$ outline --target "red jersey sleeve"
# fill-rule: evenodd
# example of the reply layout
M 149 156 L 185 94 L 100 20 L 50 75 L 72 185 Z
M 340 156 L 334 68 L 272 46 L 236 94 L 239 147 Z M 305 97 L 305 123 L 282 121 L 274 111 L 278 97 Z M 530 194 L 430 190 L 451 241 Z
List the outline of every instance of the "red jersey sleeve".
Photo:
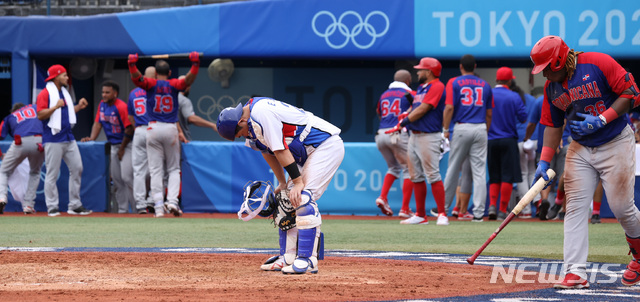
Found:
M 186 81 L 183 79 L 170 79 L 169 82 L 170 85 L 177 89 L 181 91 L 187 88 Z
M 453 105 L 453 82 L 455 79 L 455 77 L 450 79 L 449 80 L 446 85 L 446 97 L 445 104 L 448 105 Z
M 115 104 L 122 122 L 124 128 L 131 126 L 131 123 L 128 117 L 128 108 L 127 104 L 123 101 L 119 99 L 117 99 Z
M 443 92 L 444 94 L 445 87 L 443 83 L 438 80 L 434 80 L 432 83 L 430 88 L 425 95 L 422 101 L 424 103 L 426 103 L 432 105 L 433 107 L 437 107 L 439 102 L 442 97 Z
M 611 57 L 609 55 L 602 53 L 587 53 L 583 54 L 584 58 L 578 56 L 579 63 L 583 63 L 592 64 L 598 67 L 603 73 L 606 78 L 609 85 L 616 94 L 621 95 L 623 91 L 631 87 L 634 83 L 626 80 L 627 71 Z
M 142 76 L 141 78 L 140 76 L 141 81 L 137 81 L 134 79 L 132 79 L 133 83 L 137 86 L 145 90 L 147 90 L 156 85 L 157 80 L 155 79 L 145 78 L 147 77 Z
M 43 89 L 38 95 L 37 97 L 36 104 L 36 110 L 39 111 L 50 108 L 49 107 L 49 94 L 47 89 Z
M 98 106 L 98 111 L 97 109 L 96 115 L 94 121 L 95 122 L 97 123 L 101 121 L 99 120 L 100 112 L 100 108 L 102 107 L 103 101 L 104 100 L 101 100 Z

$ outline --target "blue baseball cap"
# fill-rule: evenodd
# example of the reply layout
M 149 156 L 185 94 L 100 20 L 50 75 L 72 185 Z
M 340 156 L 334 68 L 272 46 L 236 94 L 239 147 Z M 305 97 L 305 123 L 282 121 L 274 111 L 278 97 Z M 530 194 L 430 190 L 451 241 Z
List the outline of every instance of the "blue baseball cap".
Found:
M 235 141 L 236 128 L 240 119 L 242 115 L 242 110 L 243 106 L 240 102 L 236 107 L 227 107 L 221 111 L 217 120 L 217 125 L 218 133 L 224 138 L 231 141 Z

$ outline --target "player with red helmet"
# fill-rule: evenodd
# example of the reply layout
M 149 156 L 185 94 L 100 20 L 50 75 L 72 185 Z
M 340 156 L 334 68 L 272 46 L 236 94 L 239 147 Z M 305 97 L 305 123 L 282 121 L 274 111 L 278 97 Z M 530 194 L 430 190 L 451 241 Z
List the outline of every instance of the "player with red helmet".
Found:
M 626 114 L 628 110 L 638 105 L 640 97 L 634 78 L 612 58 L 606 54 L 594 52 L 585 53 L 572 50 L 559 36 L 546 36 L 539 40 L 531 51 L 531 59 L 535 65 L 531 73 L 542 73 L 547 80 L 544 90 L 544 98 L 540 122 L 545 125 L 543 146 L 534 181 L 541 177 L 548 179 L 547 170 L 562 137 L 562 128 L 566 118 L 573 140 L 570 144 L 565 158 L 565 174 L 566 213 L 564 223 L 564 258 L 565 276 L 563 281 L 554 285 L 555 288 L 564 289 L 588 288 L 586 265 L 588 253 L 588 225 L 589 209 L 594 191 L 601 180 L 612 211 L 624 230 L 633 258 L 622 277 L 622 284 L 628 286 L 640 283 L 640 212 L 634 205 L 634 195 L 635 139 Z

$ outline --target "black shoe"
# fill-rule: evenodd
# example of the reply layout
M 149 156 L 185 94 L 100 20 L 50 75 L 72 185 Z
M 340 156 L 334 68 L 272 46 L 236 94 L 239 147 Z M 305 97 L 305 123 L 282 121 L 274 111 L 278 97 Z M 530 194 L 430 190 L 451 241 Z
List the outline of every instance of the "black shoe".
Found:
M 496 220 L 497 218 L 497 210 L 496 206 L 490 206 L 488 210 L 488 220 Z
M 439 215 L 437 207 L 435 207 L 430 210 L 430 214 L 435 217 L 438 217 Z
M 475 222 L 481 222 L 485 221 L 483 219 L 483 217 L 477 217 L 473 216 L 475 217 L 470 221 Z
M 0 201 L 0 214 L 3 214 L 4 213 L 4 209 L 7 203 L 6 201 Z
M 147 205 L 146 208 L 147 213 L 151 214 L 155 214 L 155 209 L 153 205 Z
M 554 205 L 548 210 L 547 217 L 548 220 L 552 220 L 556 218 L 556 215 L 557 217 L 559 213 L 562 208 L 562 207 L 561 203 L 560 205 L 554 203 Z
M 73 215 L 88 215 L 92 213 L 92 211 L 90 210 L 88 210 L 82 206 L 79 207 L 73 210 L 69 209 L 67 212 L 68 214 Z
M 56 216 L 59 216 L 60 214 L 60 212 L 58 208 L 55 208 L 48 211 L 48 216 L 52 217 Z
M 539 213 L 538 218 L 543 221 L 547 220 L 547 216 L 550 205 L 548 201 L 546 200 L 542 200 L 540 205 L 538 209 Z
M 591 224 L 597 224 L 601 223 L 600 215 L 598 214 L 593 214 L 591 217 Z
M 148 214 L 147 209 L 145 208 L 141 208 L 143 209 L 138 209 L 136 210 L 138 214 Z

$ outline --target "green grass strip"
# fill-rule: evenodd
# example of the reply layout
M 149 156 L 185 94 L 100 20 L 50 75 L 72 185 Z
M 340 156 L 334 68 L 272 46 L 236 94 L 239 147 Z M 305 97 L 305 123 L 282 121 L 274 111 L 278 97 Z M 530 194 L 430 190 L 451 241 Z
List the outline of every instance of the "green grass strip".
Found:
M 55 217 L 10 216 L 0 218 L 0 246 L 19 247 L 216 247 L 277 248 L 277 230 L 265 219 L 255 219 L 246 223 L 236 219 L 174 219 L 155 219 L 148 217 L 115 218 L 92 217 Z M 323 221 L 322 230 L 325 234 L 325 249 L 338 249 L 396 251 L 463 254 L 473 254 L 499 226 L 499 222 L 488 222 L 476 223 L 452 220 L 450 226 L 435 226 L 435 219 L 428 225 L 401 225 L 396 220 L 366 220 L 332 219 Z M 510 256 L 555 259 L 562 259 L 563 249 L 563 223 L 514 221 L 501 232 L 481 255 Z M 589 226 L 589 261 L 613 263 L 629 263 L 628 248 L 622 228 L 616 222 Z

